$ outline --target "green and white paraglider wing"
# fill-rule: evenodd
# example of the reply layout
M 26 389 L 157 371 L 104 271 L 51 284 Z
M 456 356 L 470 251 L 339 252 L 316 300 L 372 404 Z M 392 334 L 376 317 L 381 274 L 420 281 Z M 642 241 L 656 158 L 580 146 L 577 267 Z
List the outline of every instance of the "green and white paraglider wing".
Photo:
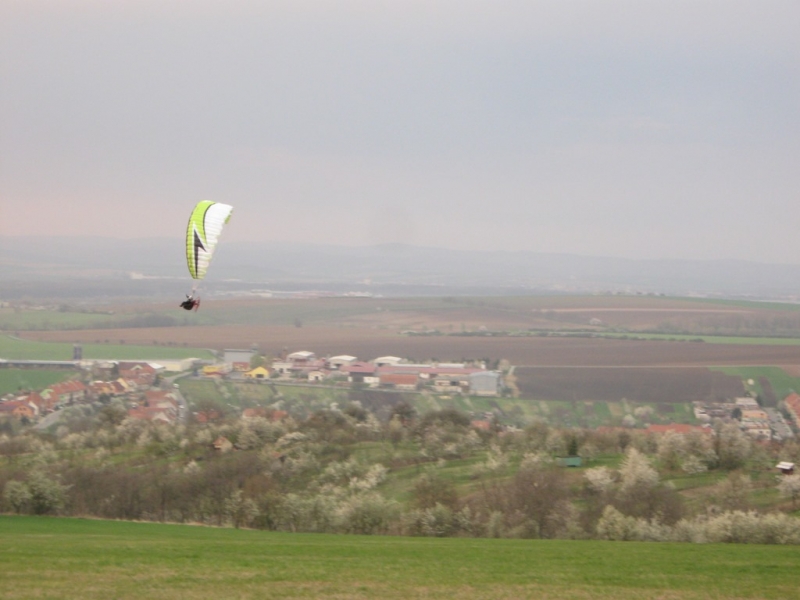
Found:
M 190 274 L 195 280 L 203 279 L 208 268 L 220 235 L 224 226 L 228 221 L 232 213 L 233 207 L 229 205 L 205 200 L 198 203 L 193 210 L 188 224 L 186 240 L 187 261 Z

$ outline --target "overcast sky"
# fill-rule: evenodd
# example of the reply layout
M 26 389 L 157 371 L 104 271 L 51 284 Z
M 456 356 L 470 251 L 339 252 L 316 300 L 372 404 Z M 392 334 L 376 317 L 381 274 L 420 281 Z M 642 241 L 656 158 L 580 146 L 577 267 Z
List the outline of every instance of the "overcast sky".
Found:
M 523 250 L 637 258 L 732 258 L 800 264 L 797 240 L 800 211 L 800 3 L 795 0 L 518 0 L 211 1 L 207 0 L 1 0 L 0 5 L 0 234 L 102 235 L 128 238 L 173 236 L 181 241 L 192 205 L 203 198 L 229 203 L 236 208 L 222 239 L 289 241 L 358 245 L 393 242 L 458 249 Z

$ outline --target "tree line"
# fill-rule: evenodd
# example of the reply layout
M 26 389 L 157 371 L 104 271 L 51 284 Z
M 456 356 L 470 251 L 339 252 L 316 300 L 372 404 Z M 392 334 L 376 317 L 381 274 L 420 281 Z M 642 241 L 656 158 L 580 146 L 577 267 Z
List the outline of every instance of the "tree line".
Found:
M 122 402 L 79 406 L 66 409 L 55 432 L 43 433 L 27 428 L 0 434 L 0 510 L 12 513 L 63 515 L 243 527 L 282 531 L 406 535 L 721 542 L 800 543 L 800 475 L 778 475 L 774 466 L 779 459 L 800 463 L 800 445 L 795 442 L 767 445 L 753 443 L 734 423 L 715 422 L 713 435 L 702 433 L 652 435 L 639 430 L 603 430 L 556 429 L 541 421 L 514 432 L 474 429 L 468 416 L 452 409 L 418 415 L 401 401 L 383 421 L 359 404 L 315 411 L 303 419 L 237 419 L 174 426 L 129 418 Z M 580 455 L 587 468 L 569 469 L 560 466 L 558 457 Z M 696 487 L 697 495 L 684 495 L 674 481 Z M 772 497 L 769 510 L 758 507 L 755 498 Z

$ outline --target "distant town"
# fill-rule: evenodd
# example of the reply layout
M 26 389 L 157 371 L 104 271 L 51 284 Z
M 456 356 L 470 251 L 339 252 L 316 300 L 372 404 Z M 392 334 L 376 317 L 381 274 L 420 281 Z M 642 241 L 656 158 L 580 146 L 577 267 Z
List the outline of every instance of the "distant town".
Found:
M 36 390 L 19 390 L 0 399 L 0 419 L 13 418 L 42 429 L 56 422 L 60 409 L 82 403 L 103 402 L 118 399 L 124 402 L 128 417 L 170 424 L 185 422 L 192 416 L 201 421 L 209 415 L 191 412 L 174 381 L 182 377 L 271 385 L 294 384 L 408 393 L 430 393 L 444 396 L 489 397 L 513 396 L 517 391 L 506 383 L 506 374 L 514 369 L 502 363 L 492 370 L 482 362 L 443 362 L 413 363 L 396 356 L 384 356 L 365 361 L 350 355 L 319 357 L 312 351 L 296 351 L 272 360 L 260 355 L 256 350 L 226 349 L 215 362 L 192 359 L 157 361 L 111 361 L 82 359 L 77 345 L 72 361 L 0 360 L 0 368 L 49 369 L 74 369 L 80 372 L 79 377 Z M 781 410 L 761 406 L 755 397 L 732 398 L 719 402 L 697 401 L 692 403 L 696 424 L 648 424 L 647 407 L 638 408 L 638 417 L 648 431 L 686 433 L 693 430 L 711 432 L 713 420 L 738 421 L 740 429 L 754 440 L 781 441 L 795 438 L 800 424 L 800 394 L 790 393 L 781 404 Z M 496 415 L 482 413 L 470 415 L 475 428 L 486 428 Z M 254 408 L 241 408 L 241 417 L 266 416 L 268 407 Z M 629 415 L 622 422 L 623 427 L 636 428 L 636 419 Z M 271 411 L 273 418 L 285 416 L 285 411 Z

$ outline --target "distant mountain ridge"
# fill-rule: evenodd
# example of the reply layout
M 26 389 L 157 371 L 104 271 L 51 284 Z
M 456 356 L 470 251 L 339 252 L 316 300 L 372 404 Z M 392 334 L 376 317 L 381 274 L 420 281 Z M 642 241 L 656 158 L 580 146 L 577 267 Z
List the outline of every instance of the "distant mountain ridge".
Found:
M 793 300 L 800 297 L 800 265 L 768 264 L 736 260 L 646 260 L 525 252 L 456 250 L 396 244 L 357 247 L 292 243 L 231 241 L 220 245 L 207 279 L 217 282 L 236 280 L 251 285 L 348 286 L 355 289 L 408 288 L 431 288 L 428 293 L 440 288 L 442 294 L 460 290 L 486 294 L 551 292 L 580 293 L 652 293 L 672 295 L 708 295 Z M 0 285 L 21 282 L 81 280 L 130 279 L 132 274 L 144 281 L 163 279 L 188 280 L 182 244 L 166 238 L 120 240 L 102 237 L 24 237 L 0 236 Z

